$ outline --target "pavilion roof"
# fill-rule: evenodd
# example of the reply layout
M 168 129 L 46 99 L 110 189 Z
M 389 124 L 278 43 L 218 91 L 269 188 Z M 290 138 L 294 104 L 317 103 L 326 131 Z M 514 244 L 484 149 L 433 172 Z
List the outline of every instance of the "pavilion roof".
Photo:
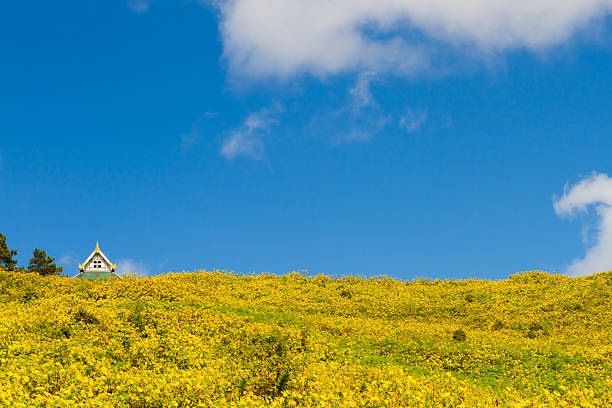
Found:
M 91 280 L 106 279 L 111 279 L 120 278 L 120 276 L 113 272 L 105 271 L 83 271 L 76 275 L 75 278 Z
M 94 250 L 89 256 L 83 263 L 84 264 L 79 264 L 79 268 L 81 272 L 82 272 L 86 264 L 97 254 L 99 254 L 110 267 L 113 271 L 115 270 L 117 266 L 116 264 L 112 264 L 110 261 L 99 248 L 99 242 L 96 243 L 96 247 Z

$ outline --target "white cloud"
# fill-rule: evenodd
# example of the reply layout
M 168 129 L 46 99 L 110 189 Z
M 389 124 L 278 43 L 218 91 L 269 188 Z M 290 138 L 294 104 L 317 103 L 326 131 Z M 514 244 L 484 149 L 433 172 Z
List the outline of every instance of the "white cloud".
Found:
M 612 270 L 612 179 L 605 174 L 594 173 L 589 177 L 585 178 L 571 188 L 565 187 L 563 197 L 554 200 L 554 209 L 558 215 L 572 216 L 579 212 L 585 212 L 593 205 L 600 219 L 597 228 L 596 243 L 589 249 L 583 259 L 576 259 L 567 269 L 567 273 L 572 276 L 581 276 L 596 272 Z
M 563 43 L 581 29 L 592 29 L 594 21 L 605 18 L 612 9 L 612 0 L 462 0 L 224 0 L 213 1 L 220 10 L 220 22 L 225 56 L 234 73 L 252 76 L 271 75 L 286 76 L 305 72 L 321 75 L 350 71 L 390 71 L 398 73 L 410 73 L 428 66 L 430 57 L 446 46 L 489 54 L 509 49 L 524 48 L 537 51 Z
M 278 125 L 279 121 L 274 117 L 282 112 L 282 108 L 278 104 L 272 108 L 263 109 L 257 112 L 250 114 L 243 124 L 238 128 L 231 131 L 226 139 L 222 142 L 221 153 L 226 159 L 230 160 L 240 156 L 245 156 L 260 160 L 265 158 L 265 150 L 263 140 L 264 135 L 268 133 L 272 127 Z
M 407 109 L 404 115 L 400 117 L 399 126 L 405 129 L 409 132 L 413 132 L 418 131 L 425 122 L 427 118 L 427 110 L 423 110 L 419 112 L 412 109 Z
M 117 261 L 117 268 L 116 273 L 122 276 L 130 275 L 130 274 L 138 276 L 150 276 L 150 271 L 145 263 L 133 260 L 135 259 L 127 258 L 129 259 L 121 259 Z

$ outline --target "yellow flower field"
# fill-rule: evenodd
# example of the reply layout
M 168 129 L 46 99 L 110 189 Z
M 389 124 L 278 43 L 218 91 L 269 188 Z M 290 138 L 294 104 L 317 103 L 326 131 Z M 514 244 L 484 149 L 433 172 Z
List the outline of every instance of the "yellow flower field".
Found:
M 383 276 L 374 278 L 307 276 L 302 274 L 238 276 L 230 273 L 201 271 L 148 278 L 133 277 L 106 281 L 86 281 L 13 272 L 0 272 L 0 406 L 9 407 L 508 407 L 612 407 L 612 272 L 575 279 L 538 272 L 517 274 L 504 281 L 469 280 L 465 281 L 397 280 Z

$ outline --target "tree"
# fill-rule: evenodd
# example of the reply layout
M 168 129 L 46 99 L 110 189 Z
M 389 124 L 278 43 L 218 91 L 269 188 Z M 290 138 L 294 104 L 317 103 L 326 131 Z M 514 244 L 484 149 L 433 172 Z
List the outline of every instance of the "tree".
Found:
M 29 260 L 28 271 L 37 273 L 42 276 L 57 275 L 63 271 L 63 267 L 58 267 L 55 263 L 55 259 L 51 257 L 47 256 L 46 251 L 36 248 L 33 252 L 33 257 Z
M 18 261 L 12 257 L 17 255 L 18 251 L 14 249 L 10 250 L 6 242 L 6 237 L 0 232 L 0 268 L 9 271 L 13 271 Z

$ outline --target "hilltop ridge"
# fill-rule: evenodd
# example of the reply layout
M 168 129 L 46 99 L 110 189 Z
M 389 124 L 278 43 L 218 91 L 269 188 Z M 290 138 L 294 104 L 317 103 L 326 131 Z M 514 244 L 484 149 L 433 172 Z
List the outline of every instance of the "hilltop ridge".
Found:
M 574 279 L 538 271 L 520 273 L 501 281 L 475 280 L 398 280 L 383 276 L 374 278 L 285 275 L 237 275 L 218 271 L 175 274 L 146 278 L 130 277 L 112 281 L 88 281 L 0 271 L 0 382 L 9 386 L 0 390 L 0 406 L 123 406 L 127 407 L 214 406 L 359 406 L 364 407 L 439 406 L 600 406 L 612 404 L 612 271 Z

